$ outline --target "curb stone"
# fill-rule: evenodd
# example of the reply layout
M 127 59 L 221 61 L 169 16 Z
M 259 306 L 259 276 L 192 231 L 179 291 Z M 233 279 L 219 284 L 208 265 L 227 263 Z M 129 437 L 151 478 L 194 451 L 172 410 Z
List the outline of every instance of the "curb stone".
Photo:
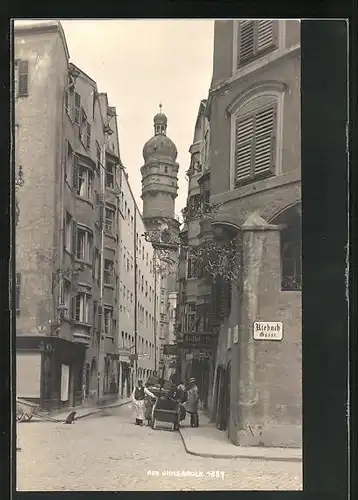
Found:
M 93 415 L 99 413 L 104 410 L 116 408 L 123 406 L 130 403 L 132 401 L 128 400 L 130 401 L 125 401 L 120 403 L 108 406 L 95 408 L 89 412 L 74 418 L 74 421 L 80 420 L 82 419 Z M 62 419 L 60 419 L 53 417 L 46 416 L 42 416 L 36 415 L 40 419 L 37 421 L 30 421 L 33 422 L 44 422 L 44 421 L 56 423 L 64 423 L 66 420 L 66 418 Z
M 181 437 L 186 453 L 191 455 L 198 456 L 206 458 L 229 459 L 242 459 L 253 460 L 270 461 L 293 462 L 302 462 L 302 457 L 287 457 L 267 456 L 259 455 L 255 456 L 241 455 L 229 455 L 206 453 L 202 453 L 196 452 L 189 450 L 186 444 L 185 439 L 180 429 L 179 428 L 179 433 Z

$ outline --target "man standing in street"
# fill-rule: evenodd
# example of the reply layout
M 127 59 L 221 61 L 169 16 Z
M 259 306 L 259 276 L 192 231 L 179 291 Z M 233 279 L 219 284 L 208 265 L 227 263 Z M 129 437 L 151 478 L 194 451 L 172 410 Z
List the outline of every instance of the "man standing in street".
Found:
M 199 401 L 199 393 L 195 378 L 191 378 L 188 383 L 187 399 L 185 407 L 186 411 L 190 414 L 190 421 L 191 427 L 199 427 L 198 407 Z
M 149 388 L 143 386 L 142 380 L 138 380 L 138 385 L 134 389 L 132 395 L 133 407 L 136 421 L 136 425 L 142 425 L 145 417 L 145 396 L 148 396 L 156 400 L 156 396 L 147 389 Z

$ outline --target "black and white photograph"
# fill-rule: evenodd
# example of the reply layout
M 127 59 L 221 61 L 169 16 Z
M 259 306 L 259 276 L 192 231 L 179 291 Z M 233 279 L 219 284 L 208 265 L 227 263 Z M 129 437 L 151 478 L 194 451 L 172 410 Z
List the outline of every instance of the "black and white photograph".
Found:
M 299 19 L 197 19 L 17 19 L 13 21 L 12 73 L 14 176 L 15 180 L 16 330 L 16 491 L 148 491 L 303 490 L 302 420 L 301 79 L 301 23 Z

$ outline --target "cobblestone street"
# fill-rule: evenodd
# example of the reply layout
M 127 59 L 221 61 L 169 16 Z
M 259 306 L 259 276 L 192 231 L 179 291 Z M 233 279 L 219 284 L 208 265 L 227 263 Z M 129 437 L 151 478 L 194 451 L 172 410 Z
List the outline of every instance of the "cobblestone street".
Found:
M 179 433 L 162 430 L 153 430 L 145 426 L 140 428 L 133 425 L 131 405 L 127 405 L 114 410 L 78 421 L 73 425 L 65 425 L 61 423 L 39 422 L 22 423 L 18 425 L 18 434 L 21 450 L 17 454 L 17 489 L 23 491 L 66 491 L 175 490 L 298 490 L 302 488 L 302 463 L 283 462 L 246 459 L 217 459 L 194 456 L 186 453 Z M 168 471 L 182 474 L 179 476 L 167 475 Z

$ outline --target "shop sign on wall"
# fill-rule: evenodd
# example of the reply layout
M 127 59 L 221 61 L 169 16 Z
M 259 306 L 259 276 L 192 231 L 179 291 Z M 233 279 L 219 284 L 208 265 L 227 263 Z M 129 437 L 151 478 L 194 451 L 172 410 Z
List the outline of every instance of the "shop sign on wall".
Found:
M 283 322 L 264 322 L 260 321 L 258 322 L 254 322 L 253 327 L 253 336 L 254 340 L 266 340 L 281 341 L 283 338 Z

